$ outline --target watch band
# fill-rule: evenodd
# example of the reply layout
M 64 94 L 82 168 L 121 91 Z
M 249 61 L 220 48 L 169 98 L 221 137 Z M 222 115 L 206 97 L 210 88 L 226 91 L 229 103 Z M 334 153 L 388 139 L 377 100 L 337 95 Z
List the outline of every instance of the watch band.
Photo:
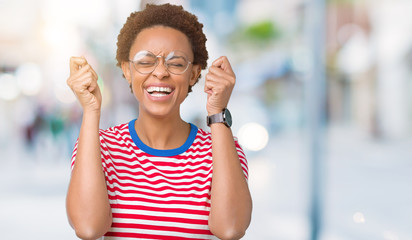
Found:
M 208 117 L 207 123 L 209 127 L 211 125 L 209 124 L 216 123 L 222 123 L 224 122 L 223 113 L 223 112 L 209 116 Z
M 212 116 L 207 116 L 207 125 L 210 127 L 211 124 L 216 123 L 224 123 L 225 125 L 226 126 L 230 128 L 232 124 L 232 120 L 230 112 L 226 107 L 222 112 L 216 114 L 210 115 Z

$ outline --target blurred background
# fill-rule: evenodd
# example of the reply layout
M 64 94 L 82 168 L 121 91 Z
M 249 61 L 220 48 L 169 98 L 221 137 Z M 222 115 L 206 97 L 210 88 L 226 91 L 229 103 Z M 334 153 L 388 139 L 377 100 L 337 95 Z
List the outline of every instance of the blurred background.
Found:
M 70 156 L 80 128 L 81 108 L 66 83 L 69 72 L 69 57 L 85 56 L 99 75 L 99 84 L 103 90 L 102 129 L 137 118 L 137 103 L 115 62 L 117 36 L 128 15 L 144 6 L 147 2 L 180 4 L 197 15 L 205 30 L 210 63 L 221 55 L 228 55 L 237 76 L 237 84 L 229 105 L 234 119 L 233 131 L 245 149 L 249 164 L 250 178 L 249 182 L 254 204 L 253 219 L 244 239 L 317 240 L 412 240 L 412 98 L 412 0 L 225 0 L 139 1 L 81 0 L 0 0 L 0 231 L 3 239 L 77 239 L 67 221 L 65 210 L 65 196 L 70 175 Z M 200 81 L 181 108 L 184 119 L 205 128 L 206 96 L 203 92 L 204 81 Z

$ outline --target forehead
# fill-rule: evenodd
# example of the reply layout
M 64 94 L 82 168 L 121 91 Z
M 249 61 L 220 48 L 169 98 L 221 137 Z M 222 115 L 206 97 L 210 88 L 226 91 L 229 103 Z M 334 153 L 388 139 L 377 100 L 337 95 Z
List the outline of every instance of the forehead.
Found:
M 131 48 L 129 54 L 131 58 L 137 53 L 142 50 L 146 50 L 152 52 L 157 55 L 163 55 L 165 56 L 172 51 L 180 51 L 186 54 L 189 58 L 193 58 L 193 54 L 192 50 L 191 45 L 188 38 L 184 33 L 180 31 L 170 27 L 160 26 L 156 26 L 144 29 L 137 35 Z

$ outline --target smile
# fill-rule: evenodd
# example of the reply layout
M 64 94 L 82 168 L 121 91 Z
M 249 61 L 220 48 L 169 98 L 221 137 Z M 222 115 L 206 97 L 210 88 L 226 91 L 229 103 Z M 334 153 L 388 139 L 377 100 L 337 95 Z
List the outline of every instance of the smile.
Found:
M 146 89 L 146 90 L 151 96 L 156 97 L 161 97 L 169 95 L 173 90 L 171 88 L 167 87 L 161 87 L 151 86 Z
M 158 102 L 159 101 L 163 102 L 164 101 L 169 101 L 172 97 L 174 95 L 174 91 L 175 89 L 173 86 L 164 84 L 160 85 L 155 85 L 153 84 L 146 86 L 145 89 L 144 89 L 147 95 L 147 96 L 150 100 Z

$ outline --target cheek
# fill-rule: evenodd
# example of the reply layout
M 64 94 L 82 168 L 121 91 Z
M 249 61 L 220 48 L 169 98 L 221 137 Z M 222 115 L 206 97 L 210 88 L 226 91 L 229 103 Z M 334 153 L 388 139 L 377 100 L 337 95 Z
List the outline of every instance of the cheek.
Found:
M 132 77 L 131 86 L 130 84 L 132 91 L 136 97 L 139 95 L 145 94 L 144 93 L 142 85 L 143 80 L 137 76 L 136 75 Z
M 187 95 L 188 93 L 188 89 L 189 91 L 190 86 L 192 83 L 191 84 L 191 79 L 189 77 L 189 76 L 183 80 L 181 86 L 181 91 Z

